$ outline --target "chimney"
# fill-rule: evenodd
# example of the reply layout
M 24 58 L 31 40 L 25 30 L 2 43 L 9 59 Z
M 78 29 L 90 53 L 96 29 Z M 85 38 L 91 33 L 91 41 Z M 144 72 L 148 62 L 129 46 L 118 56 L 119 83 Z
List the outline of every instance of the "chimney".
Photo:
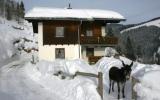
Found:
M 67 9 L 72 9 L 71 6 L 70 2 Z

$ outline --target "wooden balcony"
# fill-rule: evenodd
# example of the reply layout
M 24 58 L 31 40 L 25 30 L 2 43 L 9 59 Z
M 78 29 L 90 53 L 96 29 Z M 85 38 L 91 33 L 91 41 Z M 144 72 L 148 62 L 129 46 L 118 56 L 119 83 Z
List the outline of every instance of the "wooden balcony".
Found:
M 114 45 L 118 44 L 118 38 L 116 37 L 109 37 L 111 36 L 103 37 L 90 37 L 82 36 L 84 37 L 80 37 L 80 43 L 83 44 L 105 44 Z

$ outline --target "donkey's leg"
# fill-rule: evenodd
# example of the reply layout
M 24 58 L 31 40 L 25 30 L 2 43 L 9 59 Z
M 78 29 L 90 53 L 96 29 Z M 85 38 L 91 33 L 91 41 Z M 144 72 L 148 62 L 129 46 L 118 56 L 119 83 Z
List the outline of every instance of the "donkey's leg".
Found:
M 124 99 L 125 97 L 124 91 L 125 89 L 125 83 L 126 82 L 122 83 L 122 93 Z
M 120 99 L 120 86 L 119 82 L 117 82 L 118 92 L 118 99 Z
M 112 90 L 114 93 L 114 81 L 112 81 Z
M 109 83 L 109 93 L 110 95 L 111 86 L 111 82 L 112 82 L 110 78 Z

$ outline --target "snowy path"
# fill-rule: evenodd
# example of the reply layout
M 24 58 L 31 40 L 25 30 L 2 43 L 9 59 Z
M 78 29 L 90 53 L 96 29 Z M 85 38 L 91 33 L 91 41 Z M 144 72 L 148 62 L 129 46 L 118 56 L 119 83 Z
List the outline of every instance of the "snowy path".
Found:
M 53 98 L 53 94 L 55 99 L 56 100 L 63 100 L 54 94 L 52 93 L 51 93 L 42 87 L 41 85 L 37 84 L 27 76 L 24 70 L 25 70 L 23 66 L 24 66 L 25 62 L 26 61 L 15 61 L 7 65 L 0 68 L 0 100 L 54 100 Z
M 108 89 L 104 90 L 104 100 L 117 100 L 117 96 L 118 92 L 116 82 L 114 87 L 115 91 L 110 93 L 109 95 L 108 93 Z M 131 81 L 127 81 L 126 83 L 125 90 L 125 96 L 127 97 L 123 98 L 122 99 L 122 94 L 120 94 L 121 96 L 120 95 L 120 100 L 131 100 Z M 120 91 L 120 93 L 121 93 L 121 92 Z

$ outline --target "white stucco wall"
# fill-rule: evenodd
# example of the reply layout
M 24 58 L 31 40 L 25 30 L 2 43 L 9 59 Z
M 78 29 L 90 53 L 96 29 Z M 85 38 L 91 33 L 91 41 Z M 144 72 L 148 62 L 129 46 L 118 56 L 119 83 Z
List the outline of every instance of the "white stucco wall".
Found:
M 105 54 L 105 48 L 107 47 L 93 47 L 95 46 L 89 48 L 94 48 L 94 56 L 104 56 Z M 86 60 L 87 61 L 88 61 L 88 57 L 86 55 L 86 47 L 83 47 L 82 50 L 82 59 Z
M 103 37 L 106 36 L 105 26 L 102 26 L 101 29 L 102 35 Z
M 78 59 L 79 57 L 79 49 L 78 45 L 47 45 L 43 46 L 40 46 L 39 49 L 39 59 L 43 60 L 41 59 L 51 61 L 55 60 L 55 49 L 58 48 L 64 48 L 65 50 L 65 59 Z
M 79 50 L 81 50 L 81 48 L 78 44 L 74 45 L 43 45 L 43 23 L 39 22 L 38 25 L 38 38 L 39 54 L 39 59 L 42 60 L 46 60 L 51 61 L 55 60 L 55 49 L 58 48 L 64 48 L 65 50 L 65 59 L 78 59 L 79 57 Z
M 98 48 L 94 48 L 94 55 L 97 56 L 104 56 L 105 52 L 105 47 L 96 47 Z

